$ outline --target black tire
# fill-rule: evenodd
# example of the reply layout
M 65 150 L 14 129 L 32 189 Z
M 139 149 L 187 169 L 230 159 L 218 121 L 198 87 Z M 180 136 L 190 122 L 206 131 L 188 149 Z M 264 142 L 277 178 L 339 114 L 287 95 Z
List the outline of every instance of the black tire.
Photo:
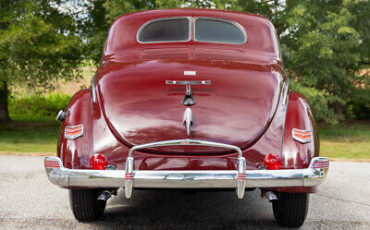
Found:
M 92 189 L 70 189 L 69 193 L 70 201 L 70 205 L 73 213 L 76 219 L 80 221 L 90 221 L 95 220 L 102 216 L 105 208 L 106 202 L 97 200 L 98 196 L 101 194 L 102 190 Z
M 285 227 L 297 228 L 303 225 L 304 222 L 307 215 L 309 203 L 309 194 L 305 193 L 278 193 L 278 200 L 272 202 L 274 216 L 278 224 Z

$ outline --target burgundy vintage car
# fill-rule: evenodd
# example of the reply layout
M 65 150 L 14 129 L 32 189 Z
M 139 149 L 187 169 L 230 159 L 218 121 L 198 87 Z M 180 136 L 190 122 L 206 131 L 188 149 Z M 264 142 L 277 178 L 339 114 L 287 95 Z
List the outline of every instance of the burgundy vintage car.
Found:
M 302 226 L 306 216 L 309 202 L 309 196 L 325 178 L 329 167 L 328 157 L 319 157 L 319 141 L 310 106 L 302 95 L 288 90 L 289 81 L 284 70 L 278 39 L 273 26 L 269 20 L 260 16 L 232 11 L 189 9 L 173 9 L 147 11 L 123 15 L 115 20 L 109 31 L 100 66 L 90 88 L 81 90 L 74 95 L 65 111 L 60 111 L 56 119 L 62 121 L 56 157 L 45 157 L 45 169 L 51 183 L 70 190 L 71 209 L 78 220 L 93 220 L 103 214 L 107 199 L 122 187 L 126 198 L 131 198 L 135 188 L 200 189 L 235 189 L 238 198 L 242 199 L 245 192 L 258 188 L 272 205 L 275 218 L 280 225 L 292 227 Z

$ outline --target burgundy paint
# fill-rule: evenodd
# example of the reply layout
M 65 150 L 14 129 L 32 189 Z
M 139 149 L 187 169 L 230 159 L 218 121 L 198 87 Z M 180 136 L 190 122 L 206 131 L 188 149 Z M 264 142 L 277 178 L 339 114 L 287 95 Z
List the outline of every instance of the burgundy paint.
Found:
M 60 135 L 58 143 L 58 149 L 57 153 L 59 157 L 61 157 L 64 166 L 68 168 L 89 168 L 89 163 L 91 155 L 93 155 L 92 134 L 91 117 L 92 119 L 91 108 L 91 97 L 89 89 L 85 89 L 78 92 L 74 95 L 70 101 L 66 110 L 67 115 L 61 126 L 60 131 Z M 83 136 L 77 138 L 72 140 L 64 138 L 64 128 L 67 126 L 71 126 L 80 125 L 81 123 L 83 126 L 84 132 Z
M 192 90 L 196 103 L 192 108 L 196 121 L 191 129 L 191 138 L 216 141 L 240 146 L 247 161 L 247 169 L 256 169 L 263 165 L 264 157 L 270 153 L 281 154 L 283 168 L 306 168 L 311 158 L 318 155 L 318 139 L 310 108 L 306 100 L 297 93 L 291 93 L 287 103 L 283 104 L 284 94 L 283 86 L 288 83 L 281 60 L 280 50 L 274 29 L 271 23 L 263 17 L 229 11 L 176 9 L 148 11 L 124 15 L 115 20 L 109 32 L 100 67 L 93 81 L 93 88 L 80 91 L 72 99 L 67 109 L 68 113 L 62 125 L 58 148 L 58 156 L 62 157 L 64 166 L 70 168 L 89 168 L 90 157 L 96 152 L 106 155 L 109 164 L 123 170 L 129 148 L 136 144 L 187 137 L 185 128 L 182 124 L 182 115 L 186 107 L 181 103 L 185 92 L 185 86 L 173 86 L 165 85 L 165 80 L 212 80 L 212 86 L 193 86 Z M 193 41 L 173 43 L 149 44 L 141 44 L 136 41 L 136 33 L 142 24 L 155 18 L 177 16 L 202 17 L 213 17 L 239 22 L 248 33 L 248 43 L 242 45 L 203 43 Z M 236 168 L 237 154 L 220 149 L 193 147 L 166 148 L 148 149 L 134 153 L 135 168 L 141 170 L 230 170 Z M 291 139 L 292 128 L 313 130 L 313 141 L 305 145 Z M 85 135 L 74 140 L 66 140 L 63 135 L 64 126 L 84 124 Z M 313 192 L 314 189 L 300 188 L 280 189 L 284 191 Z M 185 70 L 197 71 L 197 76 L 182 76 Z M 96 95 L 96 102 L 92 102 L 92 90 Z

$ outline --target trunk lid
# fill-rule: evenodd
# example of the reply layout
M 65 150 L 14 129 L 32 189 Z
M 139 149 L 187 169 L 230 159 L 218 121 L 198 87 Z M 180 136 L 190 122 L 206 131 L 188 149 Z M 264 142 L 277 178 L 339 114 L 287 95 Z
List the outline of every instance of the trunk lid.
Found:
M 129 146 L 167 140 L 191 138 L 195 139 L 212 141 L 239 146 L 243 149 L 251 145 L 258 140 L 268 127 L 275 112 L 279 98 L 283 78 L 277 64 L 258 64 L 251 62 L 230 59 L 223 60 L 212 59 L 204 58 L 152 59 L 138 59 L 130 62 L 108 61 L 102 69 L 101 76 L 98 82 L 98 93 L 103 113 L 111 130 L 121 142 Z M 229 150 L 204 147 L 184 146 L 180 147 L 165 147 L 154 149 L 147 149 L 144 151 L 168 154 L 218 154 L 231 152 Z M 185 85 L 166 85 L 166 80 L 191 81 L 211 80 L 211 85 L 197 85 L 191 86 L 192 94 L 197 104 L 189 107 L 182 104 L 185 94 Z M 186 108 L 191 108 L 193 115 L 193 123 L 189 137 L 183 122 L 183 115 Z M 196 71 L 196 76 L 184 76 L 184 71 Z

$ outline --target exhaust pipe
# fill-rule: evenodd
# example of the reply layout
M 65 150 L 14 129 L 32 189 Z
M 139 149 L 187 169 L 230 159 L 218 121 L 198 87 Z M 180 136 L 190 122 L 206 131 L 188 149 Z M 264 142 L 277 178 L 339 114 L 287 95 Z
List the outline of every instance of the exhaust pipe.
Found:
M 109 190 L 104 190 L 99 196 L 97 199 L 99 201 L 107 201 L 113 194 L 116 190 L 108 191 Z
M 270 202 L 275 201 L 273 200 L 278 200 L 278 199 L 277 195 L 273 192 L 272 191 L 268 191 L 264 193 L 264 197 Z

